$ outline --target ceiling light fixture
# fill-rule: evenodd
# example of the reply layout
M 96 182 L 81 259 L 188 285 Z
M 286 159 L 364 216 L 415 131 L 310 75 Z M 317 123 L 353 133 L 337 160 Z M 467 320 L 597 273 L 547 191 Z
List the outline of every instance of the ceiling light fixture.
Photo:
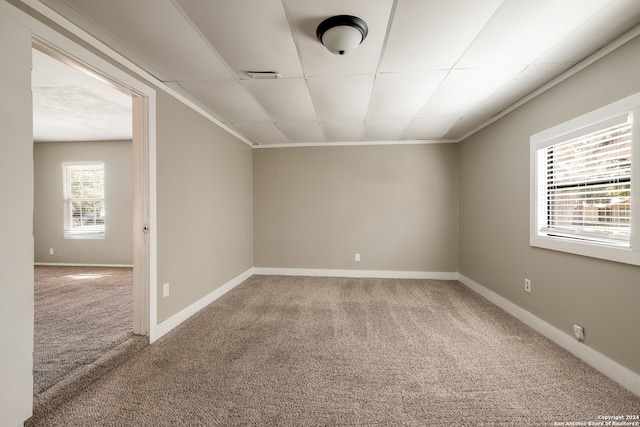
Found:
M 349 53 L 356 49 L 366 37 L 368 33 L 368 26 L 363 20 L 357 17 L 349 15 L 337 15 L 329 18 L 323 21 L 317 28 L 316 35 L 319 41 L 331 52 L 337 55 L 344 55 Z

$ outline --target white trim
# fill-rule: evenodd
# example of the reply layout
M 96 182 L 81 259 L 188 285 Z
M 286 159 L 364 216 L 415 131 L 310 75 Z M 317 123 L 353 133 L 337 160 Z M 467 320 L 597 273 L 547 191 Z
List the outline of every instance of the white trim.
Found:
M 545 186 L 538 178 L 545 173 L 545 159 L 543 150 L 562 139 L 598 128 L 608 121 L 618 122 L 618 117 L 634 111 L 634 131 L 632 135 L 632 185 L 638 182 L 640 178 L 634 176 L 638 171 L 636 164 L 640 158 L 636 150 L 640 145 L 640 133 L 635 132 L 638 128 L 638 120 L 637 115 L 640 110 L 640 93 L 636 93 L 589 112 L 539 132 L 530 136 L 530 160 L 529 164 L 530 172 L 529 198 L 530 204 L 529 211 L 529 242 L 531 246 L 612 261 L 634 265 L 640 265 L 640 250 L 639 243 L 640 215 L 633 215 L 631 219 L 631 226 L 632 236 L 630 240 L 630 247 L 618 247 L 599 243 L 592 241 L 581 241 L 547 236 L 539 231 L 542 224 L 541 220 L 546 214 L 545 196 L 538 191 Z M 637 212 L 636 208 L 640 202 L 633 197 L 637 194 L 632 186 L 632 212 Z
M 347 146 L 376 146 L 385 145 L 383 146 L 392 145 L 417 145 L 440 144 L 447 144 L 460 142 L 457 140 L 403 140 L 401 141 L 357 141 L 335 142 L 319 142 L 297 143 L 271 144 L 260 144 L 252 146 L 255 149 L 278 148 L 316 147 Z
M 373 270 L 326 269 L 287 268 L 254 267 L 254 274 L 259 275 L 305 276 L 326 277 L 340 277 L 363 278 L 386 278 L 409 279 L 423 279 L 446 280 L 457 280 L 457 272 L 438 272 L 416 271 L 397 271 Z
M 63 233 L 63 239 L 74 240 L 105 240 L 105 231 L 96 232 L 94 231 L 90 232 L 72 231 L 67 231 Z
M 555 237 L 549 237 L 541 235 L 535 235 L 532 230 L 530 237 L 530 246 L 573 254 L 638 266 L 640 265 L 640 252 L 635 248 L 628 248 L 609 246 L 595 242 L 563 240 Z
M 640 375 L 630 370 L 604 355 L 576 340 L 570 335 L 543 320 L 462 274 L 458 274 L 458 280 L 465 285 L 490 301 L 541 334 L 579 358 L 636 395 L 640 396 Z
M 149 154 L 148 160 L 149 198 L 149 225 L 150 229 L 149 248 L 149 314 L 149 328 L 155 325 L 157 308 L 156 294 L 157 272 L 157 234 L 156 155 L 156 90 L 148 84 L 96 55 L 82 46 L 14 6 L 5 2 L 0 1 L 0 10 L 31 29 L 32 36 L 44 45 L 61 52 L 77 61 L 94 72 L 98 78 L 105 78 L 109 81 L 129 90 L 133 95 L 147 100 L 147 139 Z M 64 23 L 77 30 L 79 38 L 90 44 L 80 33 L 85 33 L 64 19 Z M 29 2 L 34 9 L 44 14 L 38 2 Z M 62 23 L 52 20 L 63 27 Z
M 632 134 L 634 137 L 634 144 L 632 150 L 636 150 L 634 156 L 633 152 L 634 161 L 631 166 L 631 204 L 632 220 L 631 228 L 630 245 L 637 254 L 637 261 L 636 265 L 640 265 L 640 177 L 640 105 L 633 110 L 633 123 Z
M 97 264 L 89 263 L 91 264 L 77 263 L 55 263 L 39 262 L 35 262 L 34 265 L 39 266 L 63 266 L 68 267 L 66 266 L 73 267 L 102 267 L 125 268 L 133 268 L 133 265 L 127 264 Z
M 147 105 L 149 122 L 148 124 L 149 138 L 148 155 L 148 164 L 149 218 L 149 239 L 148 244 L 149 284 L 147 298 L 148 319 L 147 330 L 148 336 L 151 336 L 153 329 L 157 323 L 157 311 L 158 253 L 157 198 L 157 154 L 156 139 L 157 135 L 156 108 L 156 95 L 154 91 L 153 96 L 148 97 L 148 101 Z
M 535 145 L 538 149 L 545 148 L 558 142 L 557 138 L 564 138 L 568 139 L 572 137 L 570 134 L 574 132 L 585 133 L 589 132 L 589 128 L 593 126 L 597 129 L 603 127 L 605 122 L 612 119 L 615 123 L 620 122 L 619 116 L 625 115 L 636 108 L 640 103 L 640 93 L 636 93 L 589 112 L 558 124 L 552 127 L 536 133 L 530 137 L 530 142 Z
M 152 343 L 179 325 L 193 315 L 231 290 L 246 280 L 254 274 L 254 267 L 247 270 L 193 303 L 156 325 L 152 324 L 150 330 L 150 343 Z

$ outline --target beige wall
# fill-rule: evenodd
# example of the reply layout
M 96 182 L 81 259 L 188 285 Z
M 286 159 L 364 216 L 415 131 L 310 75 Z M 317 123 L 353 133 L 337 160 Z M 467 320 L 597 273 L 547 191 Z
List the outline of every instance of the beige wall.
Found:
M 383 270 L 437 272 L 457 272 L 457 146 L 452 144 L 426 145 L 269 148 L 254 150 L 254 182 L 255 266 L 260 267 Z M 361 262 L 354 262 L 354 253 L 361 253 Z
M 529 242 L 529 138 L 533 134 L 634 93 L 640 90 L 640 38 L 636 38 L 594 64 L 513 112 L 460 144 L 460 273 L 499 294 L 568 334 L 572 334 L 572 324 L 581 324 L 585 330 L 585 344 L 640 374 L 640 341 L 637 329 L 640 324 L 640 267 L 530 247 Z M 532 279 L 532 294 L 525 293 L 522 286 L 525 278 Z
M 157 179 L 158 233 L 158 320 L 161 321 L 216 289 L 253 266 L 253 210 L 252 149 L 183 104 L 166 94 L 158 91 L 157 104 Z M 162 299 L 162 284 L 170 282 L 170 296 Z
M 34 169 L 35 183 L 34 226 L 35 262 L 42 263 L 114 264 L 132 265 L 133 234 L 132 227 L 132 148 L 131 141 L 106 141 L 104 142 L 38 142 L 34 144 Z M 62 163 L 69 161 L 103 161 L 105 169 L 105 183 L 106 231 L 104 239 L 64 239 L 63 234 L 63 204 Z M 55 250 L 53 256 L 48 252 L 51 247 Z
M 0 247 L 0 338 L 2 345 L 0 356 L 0 425 L 10 427 L 19 425 L 31 415 L 33 398 L 33 321 L 34 311 L 33 288 L 33 235 L 32 231 L 33 193 L 33 158 L 30 73 L 31 65 L 31 31 L 7 16 L 0 9 L 0 56 L 2 60 L 0 67 L 0 148 Z

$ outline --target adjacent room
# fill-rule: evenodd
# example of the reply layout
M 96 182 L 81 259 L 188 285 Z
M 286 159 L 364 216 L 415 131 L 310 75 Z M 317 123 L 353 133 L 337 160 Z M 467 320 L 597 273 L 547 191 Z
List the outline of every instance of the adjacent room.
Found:
M 32 92 L 33 96 L 34 151 L 34 398 L 42 404 L 56 394 L 56 390 L 79 386 L 78 382 L 95 376 L 115 358 L 138 347 L 133 337 L 132 120 L 132 98 L 92 76 L 76 64 L 69 65 L 37 49 L 33 49 Z
M 0 66 L 1 98 L 0 189 L 12 207 L 3 206 L 0 281 L 7 296 L 0 300 L 2 352 L 0 375 L 0 423 L 10 426 L 159 425 L 306 425 L 472 426 L 640 425 L 640 214 L 640 173 L 640 1 L 426 0 L 256 0 L 199 2 L 187 0 L 10 0 L 0 3 L 0 52 L 13 59 Z M 123 317 L 120 343 L 133 337 L 140 347 L 73 386 L 60 388 L 42 405 L 32 394 L 37 375 L 38 277 L 34 262 L 49 268 L 105 268 L 63 274 L 84 288 L 132 265 L 131 312 Z M 37 142 L 31 72 L 33 46 L 42 46 L 124 91 L 129 98 L 132 135 Z M 65 199 L 63 180 L 75 173 L 86 193 L 80 200 Z M 120 202 L 109 197 L 131 200 L 121 234 L 110 228 Z M 93 247 L 116 244 L 109 258 Z M 105 315 L 87 310 L 88 317 L 103 321 Z

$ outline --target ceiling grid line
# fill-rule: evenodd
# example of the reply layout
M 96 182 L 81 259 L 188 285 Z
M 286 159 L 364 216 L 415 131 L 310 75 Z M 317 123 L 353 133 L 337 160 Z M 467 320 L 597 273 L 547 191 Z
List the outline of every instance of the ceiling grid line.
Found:
M 303 77 L 307 91 L 310 93 L 309 82 L 309 78 L 306 74 L 304 70 L 305 70 L 304 58 L 303 58 L 300 45 L 298 41 L 298 36 L 296 31 L 294 22 L 286 2 L 286 0 L 282 0 L 281 3 L 287 19 L 292 36 L 293 41 L 297 51 L 299 59 L 303 74 Z M 319 129 L 322 135 L 323 139 L 327 140 L 327 136 L 319 118 L 318 113 L 318 109 L 314 101 L 313 97 L 311 97 L 311 102 L 314 113 L 316 120 L 316 122 L 320 124 Z M 290 141 L 294 144 L 295 144 L 295 141 Z
M 235 79 L 239 81 L 240 79 L 231 67 L 211 44 L 209 40 L 203 35 L 201 31 L 198 27 L 191 19 L 177 2 L 176 0 L 169 0 L 174 8 L 177 10 L 185 21 L 193 30 L 205 44 L 209 47 L 211 51 L 220 61 L 227 69 Z
M 391 30 L 395 13 L 397 6 L 398 0 L 393 0 L 389 17 L 386 28 L 384 40 L 382 46 L 381 51 L 376 70 L 374 77 L 374 81 L 372 87 L 372 92 L 367 110 L 365 117 L 368 118 L 372 107 L 373 97 L 373 92 L 375 89 L 378 78 L 381 73 L 380 68 L 383 61 L 387 45 L 388 40 Z M 365 136 L 366 128 L 366 119 L 363 126 L 361 136 L 361 140 L 364 140 Z

